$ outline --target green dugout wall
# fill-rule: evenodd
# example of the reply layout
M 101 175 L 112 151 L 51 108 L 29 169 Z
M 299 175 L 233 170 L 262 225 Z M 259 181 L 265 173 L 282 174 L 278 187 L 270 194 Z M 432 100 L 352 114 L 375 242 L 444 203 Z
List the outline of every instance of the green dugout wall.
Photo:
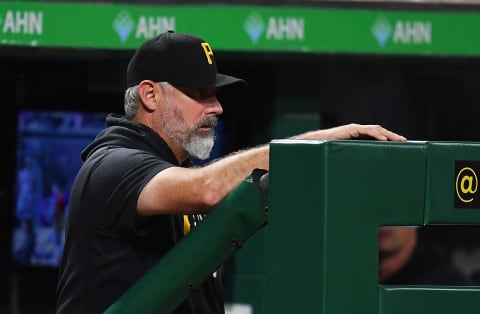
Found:
M 384 225 L 473 224 L 480 223 L 480 194 L 477 177 L 480 170 L 480 145 L 472 143 L 422 142 L 400 143 L 357 141 L 306 142 L 284 140 L 271 142 L 271 160 L 269 194 L 269 218 L 266 233 L 266 313 L 338 314 L 342 313 L 395 314 L 436 313 L 478 313 L 480 306 L 480 287 L 385 286 L 377 284 L 378 250 L 378 227 Z
M 190 293 L 194 293 L 195 287 L 231 254 L 235 253 L 256 232 L 266 225 L 265 267 L 264 308 L 254 310 L 253 313 L 283 314 L 297 313 L 306 314 L 461 314 L 478 313 L 480 306 L 480 287 L 426 286 L 390 286 L 378 284 L 378 227 L 384 225 L 472 224 L 480 223 L 480 194 L 478 183 L 480 143 L 343 141 L 307 141 L 279 140 L 271 142 L 271 160 L 267 199 L 263 198 L 249 177 L 234 191 L 194 230 L 143 278 L 107 310 L 107 314 L 152 313 L 168 313 Z M 193 258 L 197 267 L 190 267 Z

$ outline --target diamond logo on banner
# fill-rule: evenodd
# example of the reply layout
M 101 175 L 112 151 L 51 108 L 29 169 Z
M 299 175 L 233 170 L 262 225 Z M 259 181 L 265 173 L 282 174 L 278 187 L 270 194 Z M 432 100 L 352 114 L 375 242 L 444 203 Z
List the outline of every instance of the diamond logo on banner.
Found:
M 125 42 L 128 38 L 135 26 L 134 20 L 131 17 L 127 11 L 121 11 L 116 17 L 113 22 L 113 27 L 116 31 L 120 38 L 122 42 Z
M 386 17 L 382 16 L 380 16 L 375 22 L 373 25 L 371 30 L 379 45 L 382 47 L 384 46 L 391 35 L 392 31 L 392 29 L 391 25 L 389 21 Z
M 261 15 L 256 12 L 252 12 L 248 17 L 244 24 L 244 28 L 245 30 L 249 35 L 253 43 L 257 43 L 260 37 L 263 33 L 265 29 L 265 24 L 261 16 Z

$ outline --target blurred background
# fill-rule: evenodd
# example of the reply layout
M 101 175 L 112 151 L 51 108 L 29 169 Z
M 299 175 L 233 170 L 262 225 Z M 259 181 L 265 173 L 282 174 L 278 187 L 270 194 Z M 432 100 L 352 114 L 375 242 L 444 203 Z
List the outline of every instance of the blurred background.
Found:
M 405 136 L 410 140 L 429 141 L 478 141 L 480 137 L 480 40 L 480 1 L 469 0 L 323 1 L 319 0 L 249 1 L 61 1 L 0 1 L 0 83 L 5 114 L 2 123 L 2 141 L 6 153 L 1 164 L 0 197 L 0 314 L 54 313 L 57 267 L 63 244 L 63 222 L 67 211 L 69 187 L 80 164 L 79 153 L 104 125 L 104 114 L 111 112 L 122 113 L 126 66 L 135 48 L 146 39 L 169 29 L 195 34 L 207 40 L 213 48 L 220 72 L 244 78 L 249 84 L 245 89 L 227 89 L 219 95 L 225 110 L 219 125 L 214 157 L 313 128 L 325 128 L 352 122 L 382 125 Z M 231 313 L 262 313 L 264 280 L 263 257 L 264 229 L 255 235 L 242 251 L 226 263 L 227 277 L 226 295 Z M 469 276 L 475 276 L 480 267 L 479 230 L 478 226 L 430 226 L 429 236 L 436 239 L 450 252 L 455 263 Z

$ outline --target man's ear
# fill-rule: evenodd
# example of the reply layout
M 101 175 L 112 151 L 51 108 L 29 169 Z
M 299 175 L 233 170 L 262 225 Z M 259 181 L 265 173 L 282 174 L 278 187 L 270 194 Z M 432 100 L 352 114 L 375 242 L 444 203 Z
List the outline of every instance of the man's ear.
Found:
M 145 80 L 140 82 L 138 87 L 139 95 L 141 102 L 145 108 L 146 110 L 151 111 L 155 110 L 157 106 L 157 101 L 158 101 L 156 93 L 155 82 L 149 80 Z

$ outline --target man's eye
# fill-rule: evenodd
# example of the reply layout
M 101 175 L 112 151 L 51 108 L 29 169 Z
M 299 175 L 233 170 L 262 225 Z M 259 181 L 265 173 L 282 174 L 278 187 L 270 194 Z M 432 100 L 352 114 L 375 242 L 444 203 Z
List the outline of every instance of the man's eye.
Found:
M 188 96 L 198 101 L 204 100 L 214 96 L 216 94 L 210 91 L 198 90 L 190 93 Z
M 190 93 L 189 96 L 190 97 L 193 99 L 197 100 L 201 100 L 205 98 L 206 98 L 204 93 L 200 91 L 194 91 Z
M 184 95 L 185 94 L 190 98 L 196 99 L 197 97 L 195 92 L 193 91 L 184 91 Z
M 216 95 L 216 90 L 204 90 L 186 89 L 181 89 L 184 94 L 193 99 L 199 101 L 207 99 Z

